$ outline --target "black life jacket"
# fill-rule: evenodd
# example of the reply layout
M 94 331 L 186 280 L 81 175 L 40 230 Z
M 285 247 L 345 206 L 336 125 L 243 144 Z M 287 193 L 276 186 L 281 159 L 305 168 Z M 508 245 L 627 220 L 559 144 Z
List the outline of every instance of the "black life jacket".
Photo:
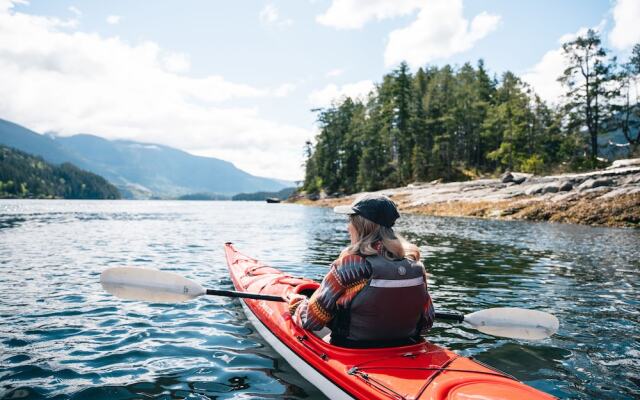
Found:
M 366 261 L 372 269 L 371 277 L 365 286 L 352 300 L 347 308 L 340 308 L 329 325 L 332 330 L 332 342 L 338 345 L 342 342 L 380 342 L 381 344 L 402 341 L 412 338 L 417 338 L 424 322 L 423 316 L 428 297 L 425 281 L 425 272 L 423 264 L 406 259 L 391 261 L 379 255 L 366 257 Z

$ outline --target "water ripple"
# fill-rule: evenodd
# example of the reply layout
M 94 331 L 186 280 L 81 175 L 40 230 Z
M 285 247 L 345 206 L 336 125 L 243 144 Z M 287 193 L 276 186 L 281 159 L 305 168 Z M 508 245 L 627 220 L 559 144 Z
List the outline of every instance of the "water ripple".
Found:
M 327 210 L 283 204 L 273 205 L 246 202 L 78 201 L 0 201 L 0 345 L 0 398 L 95 399 L 179 398 L 202 399 L 274 398 L 303 399 L 324 397 L 265 343 L 247 321 L 237 300 L 210 297 L 175 305 L 149 304 L 119 300 L 103 292 L 98 282 L 100 271 L 110 266 L 131 265 L 175 271 L 212 288 L 232 289 L 224 261 L 222 242 L 233 241 L 244 252 L 295 275 L 321 279 L 347 240 L 345 219 Z M 399 221 L 398 230 L 421 247 L 429 275 L 430 290 L 439 309 L 470 312 L 489 307 L 516 306 L 552 312 L 562 320 L 556 336 L 539 342 L 507 340 L 482 334 L 466 326 L 437 322 L 429 335 L 430 340 L 504 370 L 527 383 L 562 398 L 634 399 L 640 397 L 640 340 L 638 336 L 640 317 L 638 242 L 640 235 L 637 231 L 565 225 L 406 216 Z

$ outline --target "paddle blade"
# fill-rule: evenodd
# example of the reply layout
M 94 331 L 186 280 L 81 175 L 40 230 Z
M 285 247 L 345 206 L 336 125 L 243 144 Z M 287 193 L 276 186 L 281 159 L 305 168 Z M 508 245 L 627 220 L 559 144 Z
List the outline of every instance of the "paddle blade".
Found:
M 546 312 L 516 308 L 490 308 L 465 315 L 464 321 L 481 332 L 497 336 L 521 339 L 536 340 L 543 339 L 552 335 L 559 329 L 559 322 L 556 317 Z
M 172 303 L 185 301 L 205 294 L 205 289 L 197 283 L 174 273 L 161 271 L 153 269 L 129 267 L 113 267 L 102 272 L 100 280 L 103 287 L 106 291 L 118 297 L 129 300 L 135 300 L 164 303 Z

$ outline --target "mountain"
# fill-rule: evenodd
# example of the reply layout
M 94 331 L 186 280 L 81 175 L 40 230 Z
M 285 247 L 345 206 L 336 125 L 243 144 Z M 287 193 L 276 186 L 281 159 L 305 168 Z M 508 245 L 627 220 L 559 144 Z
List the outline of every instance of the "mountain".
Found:
M 127 198 L 147 198 L 151 197 L 174 198 L 193 193 L 207 193 L 230 196 L 242 192 L 277 191 L 292 184 L 268 178 L 254 176 L 237 168 L 229 162 L 214 158 L 195 156 L 180 150 L 166 146 L 125 140 L 110 140 L 87 134 L 81 134 L 68 137 L 41 135 L 19 125 L 0 119 L 0 143 L 42 157 L 47 161 L 54 163 L 68 162 L 104 177 L 119 188 Z
M 245 193 L 241 193 L 234 196 L 232 198 L 233 201 L 264 201 L 268 198 L 275 198 L 280 200 L 284 200 L 288 198 L 296 191 L 296 187 L 290 187 L 281 190 L 277 192 L 267 192 Z
M 623 158 L 629 158 L 631 156 L 631 147 L 620 126 L 613 131 L 608 132 L 604 134 L 598 135 L 598 156 L 606 158 L 610 161 Z M 640 110 L 637 109 L 640 105 L 636 105 L 635 113 L 632 113 L 629 118 L 629 122 L 631 126 L 631 137 L 634 138 L 638 136 L 638 129 L 640 129 Z M 613 116 L 614 123 L 618 126 L 627 116 L 623 113 L 618 113 Z
M 46 162 L 41 157 L 37 157 L 12 148 L 0 145 L 0 198 L 54 198 L 77 199 L 120 199 L 120 194 L 117 188 L 98 175 L 82 170 L 69 163 L 63 163 L 59 165 L 53 165 Z
M 0 144 L 43 157 L 46 161 L 57 164 L 65 162 L 75 161 L 74 156 L 54 141 L 49 136 L 38 134 L 26 128 L 6 120 L 0 119 Z

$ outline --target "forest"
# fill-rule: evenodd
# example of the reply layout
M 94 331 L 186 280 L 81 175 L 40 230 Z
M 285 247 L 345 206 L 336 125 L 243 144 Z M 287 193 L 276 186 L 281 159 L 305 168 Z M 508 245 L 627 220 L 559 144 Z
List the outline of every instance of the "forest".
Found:
M 629 156 L 637 155 L 640 141 L 640 105 L 638 101 L 638 82 L 640 78 L 640 44 L 636 44 L 628 60 L 620 62 L 605 49 L 597 32 L 590 30 L 585 35 L 563 44 L 567 67 L 559 79 L 566 93 L 553 105 L 542 100 L 530 86 L 512 72 L 505 72 L 500 77 L 492 76 L 482 60 L 460 66 L 427 66 L 412 72 L 406 63 L 385 75 L 366 99 L 344 98 L 327 108 L 316 110 L 320 131 L 314 142 L 307 142 L 305 148 L 305 177 L 302 189 L 308 193 L 347 194 L 381 189 L 434 180 L 453 181 L 496 175 L 505 171 L 515 171 L 539 174 L 588 170 L 606 165 L 606 160 L 599 155 L 598 137 L 615 130 L 624 134 Z
M 121 195 L 117 188 L 100 176 L 80 169 L 69 163 L 64 163 L 60 165 L 54 165 L 47 163 L 43 159 L 12 148 L 0 145 L 0 198 L 53 198 L 76 199 L 119 199 Z

